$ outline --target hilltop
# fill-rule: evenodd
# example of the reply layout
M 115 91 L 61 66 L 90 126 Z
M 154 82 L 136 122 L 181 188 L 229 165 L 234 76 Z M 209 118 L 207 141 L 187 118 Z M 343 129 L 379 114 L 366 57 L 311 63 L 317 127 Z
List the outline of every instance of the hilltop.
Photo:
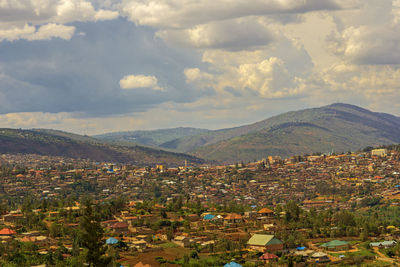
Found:
M 160 147 L 186 153 L 190 153 L 199 157 L 226 162 L 249 161 L 264 158 L 269 155 L 275 155 L 285 157 L 298 154 L 309 154 L 319 152 L 325 153 L 330 152 L 346 152 L 350 150 L 357 150 L 367 146 L 396 143 L 400 143 L 400 118 L 389 114 L 373 112 L 357 106 L 340 103 L 321 107 L 289 112 L 282 114 L 251 124 L 238 127 L 213 131 L 177 139 L 161 144 Z
M 101 140 L 119 144 L 129 145 L 134 144 L 149 146 L 158 146 L 164 143 L 187 136 L 190 136 L 203 133 L 210 131 L 206 129 L 193 128 L 189 127 L 179 127 L 177 128 L 164 129 L 141 131 L 133 131 L 115 132 L 98 135 L 94 135 L 93 137 Z
M 53 156 L 60 156 L 74 158 L 83 158 L 98 161 L 129 163 L 139 165 L 151 165 L 159 163 L 166 163 L 170 165 L 179 165 L 184 164 L 185 160 L 191 163 L 203 163 L 203 160 L 192 156 L 179 153 L 168 152 L 158 149 L 154 149 L 135 145 L 128 147 L 113 145 L 106 143 L 91 137 L 79 135 L 61 131 L 42 129 L 25 130 L 4 128 L 0 130 L 0 153 L 20 154 L 33 154 Z

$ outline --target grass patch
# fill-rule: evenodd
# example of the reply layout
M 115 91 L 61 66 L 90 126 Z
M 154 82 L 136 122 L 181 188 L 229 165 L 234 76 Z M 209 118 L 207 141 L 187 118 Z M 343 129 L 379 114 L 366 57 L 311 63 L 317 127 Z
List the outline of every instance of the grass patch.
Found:
M 339 257 L 341 255 L 345 255 L 345 258 L 357 256 L 362 256 L 373 257 L 377 255 L 372 251 L 362 248 L 358 248 L 358 251 L 356 252 L 350 252 L 340 253 L 332 252 L 328 252 L 328 254 L 335 257 Z
M 389 267 L 393 265 L 387 262 L 381 261 L 374 261 L 373 263 L 369 263 L 361 265 L 361 266 L 366 267 L 376 267 L 374 266 L 383 267 Z
M 163 243 L 159 245 L 160 247 L 165 248 L 175 248 L 179 246 L 171 242 L 166 242 L 168 243 Z
M 362 248 L 358 248 L 360 249 L 356 252 L 350 252 L 346 253 L 346 255 L 353 256 L 366 256 L 373 257 L 377 255 L 373 252 L 373 251 Z

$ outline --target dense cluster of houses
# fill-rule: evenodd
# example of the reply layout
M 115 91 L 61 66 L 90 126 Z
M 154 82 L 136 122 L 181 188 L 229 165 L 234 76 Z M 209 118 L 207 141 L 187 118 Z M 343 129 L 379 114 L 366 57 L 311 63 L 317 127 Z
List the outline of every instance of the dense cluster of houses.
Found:
M 400 204 L 400 153 L 385 150 L 366 153 L 352 153 L 336 155 L 300 156 L 284 159 L 272 157 L 256 162 L 223 166 L 188 166 L 177 168 L 170 168 L 164 165 L 141 167 L 63 158 L 31 155 L 0 155 L 0 164 L 13 167 L 1 171 L 3 182 L 0 188 L 1 193 L 11 197 L 23 197 L 28 194 L 39 199 L 69 198 L 79 192 L 91 194 L 98 200 L 107 200 L 123 196 L 127 200 L 126 205 L 109 220 L 100 223 L 108 235 L 105 241 L 108 245 L 122 244 L 132 251 L 144 252 L 158 250 L 161 242 L 169 242 L 186 249 L 195 245 L 208 246 L 215 243 L 221 238 L 234 241 L 246 240 L 246 250 L 263 253 L 257 259 L 266 263 L 279 259 L 275 253 L 289 249 L 275 234 L 278 219 L 285 215 L 284 211 L 276 211 L 276 207 L 294 199 L 304 210 L 334 208 L 345 209 L 362 204 L 365 198 L 363 191 L 368 190 L 368 197 L 376 197 L 393 207 Z M 59 242 L 57 238 L 51 237 L 47 231 L 24 231 L 19 227 L 26 218 L 23 212 L 18 210 L 7 210 L 1 219 L 0 241 L 5 242 L 14 239 L 37 244 L 42 248 L 41 252 L 46 253 Z M 302 249 L 290 248 L 293 255 L 303 256 L 314 262 L 327 262 L 331 260 L 327 251 L 346 251 L 351 249 L 350 243 L 343 240 L 331 240 L 316 246 Z M 66 223 L 60 216 L 61 210 L 43 211 L 47 218 L 55 218 L 67 227 L 78 227 L 78 223 Z M 171 233 L 169 227 L 150 227 L 161 220 L 180 223 Z M 397 244 L 394 240 L 371 242 L 371 247 L 390 247 Z M 63 209 L 69 211 L 80 211 L 80 206 L 77 201 Z M 168 208 L 180 201 L 187 204 L 180 204 L 179 210 L 172 211 Z M 152 200 L 151 209 L 144 210 L 139 206 Z M 187 203 L 194 203 L 204 208 L 198 212 Z M 230 206 L 245 207 L 242 211 L 229 211 Z M 337 199 L 330 193 L 339 191 L 345 196 Z M 66 242 L 64 247 L 71 248 L 71 242 Z M 143 262 L 136 266 L 146 266 Z

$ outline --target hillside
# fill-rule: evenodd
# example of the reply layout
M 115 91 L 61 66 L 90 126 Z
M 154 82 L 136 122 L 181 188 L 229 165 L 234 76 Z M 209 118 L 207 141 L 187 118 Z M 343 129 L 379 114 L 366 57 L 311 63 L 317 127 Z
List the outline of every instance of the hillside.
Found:
M 345 152 L 351 150 L 357 150 L 370 145 L 400 143 L 400 118 L 389 114 L 377 113 L 353 105 L 339 104 L 285 113 L 253 124 L 234 128 L 212 131 L 202 134 L 181 138 L 162 144 L 161 147 L 172 149 L 183 152 L 189 152 L 194 155 L 205 158 L 224 162 L 247 161 L 264 158 L 269 155 L 278 155 L 284 157 L 296 154 L 302 154 L 318 152 Z
M 155 130 L 141 131 L 137 131 L 115 132 L 92 136 L 95 138 L 101 140 L 125 145 L 136 144 L 150 146 L 158 146 L 164 143 L 187 136 L 208 132 L 210 130 L 194 128 L 186 127 L 179 127 L 177 128 L 163 129 Z
M 167 163 L 171 165 L 181 165 L 186 160 L 191 163 L 202 163 L 202 160 L 192 156 L 138 146 L 125 147 L 121 146 L 107 144 L 93 138 L 59 131 L 41 129 L 31 130 L 0 129 L 0 153 L 7 153 L 16 154 L 16 153 L 71 157 L 72 158 L 85 158 L 97 161 L 128 163 L 139 165 L 150 165 L 160 163 Z

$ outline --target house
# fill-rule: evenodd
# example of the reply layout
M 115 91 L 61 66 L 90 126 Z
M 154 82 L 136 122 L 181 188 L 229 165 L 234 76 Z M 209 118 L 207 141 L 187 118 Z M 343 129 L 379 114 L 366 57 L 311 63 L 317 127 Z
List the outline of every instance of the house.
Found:
M 265 253 L 258 258 L 264 262 L 264 264 L 269 263 L 273 261 L 276 261 L 278 258 L 279 257 L 274 254 L 271 254 L 267 252 Z
M 129 224 L 131 225 L 136 222 L 137 222 L 139 218 L 136 216 L 126 216 L 122 217 L 124 221 L 125 221 Z
M 37 240 L 36 239 L 35 237 L 28 236 L 26 236 L 18 240 L 21 242 L 26 243 L 24 242 L 29 242 L 33 243 Z
M 144 263 L 140 262 L 135 265 L 133 266 L 136 267 L 151 267 L 151 265 L 147 264 L 142 264 Z
M 276 229 L 276 225 L 272 224 L 264 224 L 263 227 L 265 231 L 275 231 Z
M 123 222 L 117 222 L 113 224 L 109 228 L 115 232 L 120 233 L 125 233 L 129 231 L 128 227 L 129 227 L 127 223 Z
M 172 241 L 174 243 L 182 247 L 189 247 L 191 242 L 189 238 L 185 236 L 179 236 L 175 237 Z
M 7 214 L 3 216 L 3 220 L 6 222 L 15 223 L 20 223 L 24 221 L 25 220 L 26 220 L 25 216 L 23 214 L 19 213 L 16 214 L 10 213 L 8 214 Z
M 115 238 L 111 237 L 107 239 L 106 242 L 107 245 L 113 245 L 118 243 L 119 241 Z
M 387 149 L 373 149 L 371 152 L 371 156 L 384 157 L 386 157 L 388 152 Z
M 256 234 L 255 234 L 248 240 L 247 244 L 250 249 L 254 249 L 255 250 L 265 252 L 263 251 L 268 251 L 270 252 L 283 250 L 283 242 L 275 237 L 274 235 Z
M 274 213 L 271 209 L 265 208 L 263 208 L 257 212 L 258 214 L 258 216 L 263 217 L 273 217 Z
M 203 220 L 208 221 L 209 221 L 213 219 L 214 219 L 215 215 L 209 214 L 207 214 L 203 216 Z
M 224 267 L 241 267 L 243 266 L 237 263 L 232 261 L 233 262 L 230 262 L 224 265 Z
M 139 241 L 135 241 L 131 242 L 132 246 L 139 250 L 143 250 L 147 248 L 147 242 L 143 240 L 137 240 Z
M 241 215 L 234 213 L 230 213 L 232 214 L 228 214 L 224 219 L 224 223 L 239 223 L 243 222 L 243 217 Z
M 144 263 L 140 262 L 135 265 L 133 266 L 136 267 L 151 267 L 151 265 L 147 264 L 142 264 Z
M 346 241 L 334 240 L 331 241 L 326 243 L 325 243 L 319 246 L 328 250 L 335 251 L 339 251 L 348 250 L 350 247 L 350 243 Z
M 103 221 L 101 223 L 102 227 L 110 227 L 114 224 L 120 221 L 113 219 L 115 220 L 111 220 Z
M 375 242 L 371 242 L 370 245 L 372 247 L 383 248 L 387 248 L 391 247 L 396 246 L 397 242 L 393 240 L 391 241 Z
M 244 214 L 245 218 L 251 219 L 252 220 L 257 218 L 257 213 L 254 211 L 246 211 Z
M 328 254 L 321 252 L 317 252 L 313 254 L 312 253 L 311 258 L 317 263 L 325 263 L 330 262 L 330 260 L 328 256 Z
M 15 231 L 8 228 L 2 228 L 4 229 L 0 230 L 0 235 L 3 236 L 8 236 L 15 235 L 16 233 Z

